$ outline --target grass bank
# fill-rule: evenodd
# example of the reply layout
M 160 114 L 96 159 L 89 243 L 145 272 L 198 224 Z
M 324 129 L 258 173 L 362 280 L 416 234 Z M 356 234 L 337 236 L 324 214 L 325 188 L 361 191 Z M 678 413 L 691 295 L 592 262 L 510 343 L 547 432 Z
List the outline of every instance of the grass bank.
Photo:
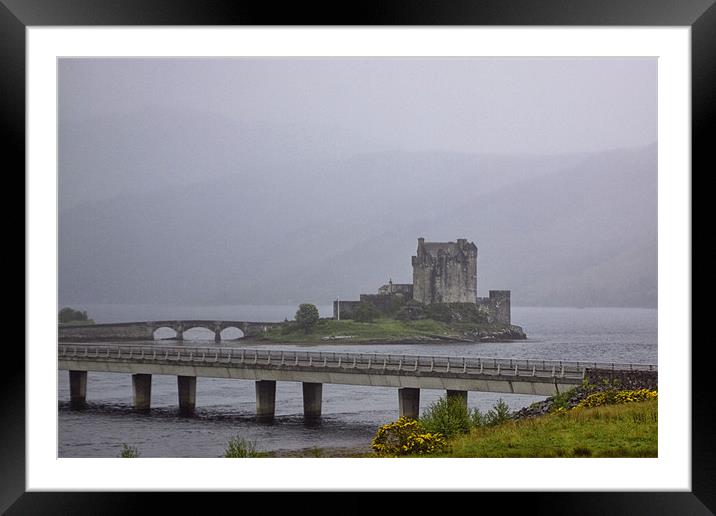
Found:
M 445 453 L 415 456 L 457 458 L 566 458 L 611 457 L 657 457 L 658 450 L 657 435 L 657 400 L 638 402 L 565 411 L 518 420 L 511 420 L 497 425 L 474 428 L 467 434 L 449 439 L 450 451 Z M 367 447 L 337 448 L 321 447 L 296 450 L 281 450 L 268 452 L 261 456 L 276 457 L 312 457 L 375 458 L 379 456 Z
M 494 427 L 480 427 L 472 429 L 469 434 L 452 439 L 450 452 L 441 454 L 442 457 L 657 457 L 658 451 L 658 400 L 648 401 L 562 411 L 541 416 L 506 422 Z
M 352 320 L 338 320 L 322 319 L 307 333 L 289 323 L 275 327 L 265 334 L 252 338 L 251 341 L 262 342 L 299 343 L 336 342 L 348 343 L 407 342 L 432 342 L 444 340 L 449 341 L 472 341 L 476 339 L 466 337 L 466 333 L 479 331 L 487 334 L 505 332 L 507 325 L 491 324 L 478 325 L 467 323 L 450 324 L 428 319 L 403 321 L 389 318 L 380 318 L 370 322 L 359 322 Z

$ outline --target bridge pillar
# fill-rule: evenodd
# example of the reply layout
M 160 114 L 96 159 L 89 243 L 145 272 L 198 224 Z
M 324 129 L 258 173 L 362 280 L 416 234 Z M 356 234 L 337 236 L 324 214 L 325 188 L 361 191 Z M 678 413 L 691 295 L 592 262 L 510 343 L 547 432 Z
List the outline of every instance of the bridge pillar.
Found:
M 419 407 L 420 389 L 416 388 L 398 388 L 399 400 L 399 416 L 413 419 L 417 419 L 419 416 Z
M 322 383 L 317 383 L 303 382 L 302 386 L 303 390 L 303 396 L 304 418 L 308 419 L 311 418 L 318 418 L 321 416 L 322 402 Z
M 467 409 L 468 393 L 467 391 L 455 390 L 447 390 L 447 400 L 455 399 L 459 400 L 463 406 Z
M 177 376 L 179 409 L 181 414 L 190 414 L 194 412 L 196 401 L 196 376 Z
M 184 340 L 183 335 L 183 328 L 179 327 L 181 328 L 176 329 L 176 336 L 175 340 L 179 341 L 183 341 Z
M 217 343 L 221 342 L 221 331 L 220 329 L 216 329 L 215 332 L 214 341 Z
M 133 400 L 133 405 L 136 410 L 147 410 L 150 408 L 151 390 L 151 386 L 152 374 L 132 374 Z
M 276 381 L 270 380 L 261 380 L 255 382 L 256 388 L 256 412 L 257 418 L 266 419 L 273 419 L 275 412 L 275 403 Z
M 83 406 L 86 402 L 87 371 L 83 371 L 69 370 L 70 390 L 70 401 L 72 406 Z

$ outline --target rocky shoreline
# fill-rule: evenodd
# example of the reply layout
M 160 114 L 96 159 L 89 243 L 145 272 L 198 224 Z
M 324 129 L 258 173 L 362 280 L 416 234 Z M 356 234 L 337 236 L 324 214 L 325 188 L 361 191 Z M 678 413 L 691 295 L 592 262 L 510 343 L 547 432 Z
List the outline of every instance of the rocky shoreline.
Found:
M 582 386 L 577 387 L 570 392 L 570 396 L 565 399 L 560 399 L 560 405 L 567 409 L 571 409 L 588 396 L 597 392 L 618 389 L 636 390 L 640 389 L 657 390 L 658 376 L 657 371 L 616 371 L 600 369 L 588 369 L 585 377 L 588 383 Z M 512 419 L 521 419 L 544 415 L 552 411 L 557 397 L 553 396 L 512 413 Z
M 509 327 L 496 331 L 478 331 L 465 333 L 464 335 L 474 341 L 485 342 L 507 342 L 517 340 L 526 340 L 527 336 L 522 327 L 515 325 L 510 325 Z
M 295 449 L 285 449 L 275 450 L 267 452 L 268 456 L 272 458 L 351 458 L 370 457 L 375 456 L 369 445 L 364 446 L 342 447 L 314 447 Z
M 329 343 L 336 343 L 352 345 L 406 344 L 452 342 L 474 343 L 497 342 L 510 342 L 527 339 L 527 335 L 520 326 L 510 325 L 509 327 L 496 330 L 480 330 L 451 335 L 416 335 L 408 337 L 390 338 L 365 338 L 348 335 L 329 335 L 321 337 L 320 341 L 298 342 L 303 345 L 319 345 Z M 283 342 L 265 339 L 258 337 L 239 338 L 232 342 L 252 344 L 274 344 L 297 343 L 295 342 Z

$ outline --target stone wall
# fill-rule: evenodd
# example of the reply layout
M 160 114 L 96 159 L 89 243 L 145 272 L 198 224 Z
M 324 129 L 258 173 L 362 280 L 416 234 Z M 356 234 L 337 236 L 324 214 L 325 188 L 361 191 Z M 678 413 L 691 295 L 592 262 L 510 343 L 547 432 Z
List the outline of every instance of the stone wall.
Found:
M 407 300 L 403 295 L 397 294 L 360 294 L 360 301 L 362 302 L 369 303 L 376 307 L 382 314 L 389 314 L 393 312 Z
M 606 380 L 612 384 L 617 380 L 619 388 L 632 390 L 644 389 L 657 390 L 658 382 L 658 371 L 631 371 L 604 369 L 597 369 L 591 368 L 586 370 L 585 378 L 592 384 L 601 384 Z
M 383 314 L 389 314 L 393 312 L 397 304 L 401 307 L 403 302 L 411 299 L 399 294 L 360 294 L 360 301 L 340 300 L 340 319 L 353 319 L 355 312 L 362 303 L 367 303 L 371 304 Z M 338 313 L 338 301 L 333 301 L 333 319 L 337 319 Z
M 353 319 L 354 314 L 360 305 L 362 301 L 355 301 L 342 300 L 338 301 L 333 301 L 333 319 L 338 319 L 338 303 L 340 303 L 340 319 Z
M 58 329 L 58 341 L 88 341 L 95 340 L 99 341 L 112 340 L 153 340 L 154 327 L 143 323 L 131 323 L 123 324 L 119 323 L 117 324 L 105 325 L 101 324 L 93 325 L 60 325 Z

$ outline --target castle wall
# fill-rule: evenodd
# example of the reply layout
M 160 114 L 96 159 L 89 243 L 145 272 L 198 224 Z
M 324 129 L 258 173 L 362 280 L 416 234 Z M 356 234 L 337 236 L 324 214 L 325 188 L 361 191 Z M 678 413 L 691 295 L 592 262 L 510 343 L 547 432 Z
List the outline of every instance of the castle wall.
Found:
M 401 294 L 360 294 L 360 301 L 370 303 L 383 313 L 391 313 L 396 306 L 396 304 L 409 299 Z
M 510 298 L 511 292 L 508 290 L 489 290 L 489 296 L 492 301 L 495 320 L 496 322 L 504 324 L 511 324 L 511 302 Z
M 462 259 L 458 259 L 448 256 L 442 257 L 438 261 L 438 265 L 436 269 L 436 283 L 437 287 L 434 294 L 434 302 L 452 303 L 455 302 L 466 303 L 464 302 L 474 303 L 476 298 L 476 257 L 468 255 Z
M 477 305 L 484 306 L 488 309 L 488 323 L 511 324 L 511 311 L 510 290 L 489 290 L 489 297 L 480 297 L 476 298 Z
M 340 319 L 353 319 L 353 315 L 360 305 L 362 301 L 348 301 L 340 300 Z M 339 301 L 333 301 L 333 319 L 338 319 L 338 305 Z
M 406 298 L 413 299 L 413 284 L 398 284 L 390 283 L 380 287 L 378 290 L 378 294 L 397 294 L 405 296 Z
M 413 274 L 413 299 L 422 303 L 427 304 L 431 303 L 434 296 L 433 291 L 434 280 L 435 272 L 432 264 L 421 257 L 412 256 Z
M 477 248 L 472 242 L 468 243 L 466 239 L 459 239 L 455 242 L 441 243 L 425 243 L 424 238 L 419 238 L 417 254 L 412 257 L 413 273 L 413 298 L 425 304 L 438 303 L 466 302 L 475 303 L 477 291 Z

